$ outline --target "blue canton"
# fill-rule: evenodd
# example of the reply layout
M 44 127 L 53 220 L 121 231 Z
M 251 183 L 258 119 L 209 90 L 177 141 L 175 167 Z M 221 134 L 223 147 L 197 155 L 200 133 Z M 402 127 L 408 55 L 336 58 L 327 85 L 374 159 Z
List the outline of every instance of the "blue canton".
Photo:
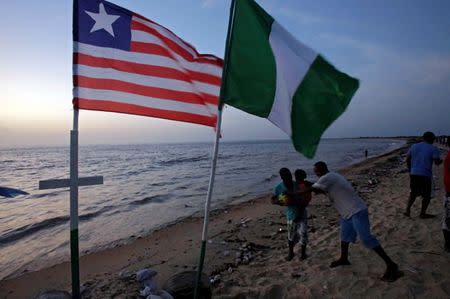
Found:
M 74 7 L 75 11 L 74 18 L 73 35 L 74 41 L 76 41 L 96 46 L 113 48 L 130 51 L 131 34 L 131 24 L 132 12 L 121 7 L 105 1 L 95 0 L 76 0 Z M 114 32 L 114 36 L 103 29 L 91 32 L 96 22 L 87 12 L 98 14 L 100 9 L 100 4 L 103 4 L 105 10 L 108 15 L 114 15 L 118 17 L 112 24 L 112 28 Z

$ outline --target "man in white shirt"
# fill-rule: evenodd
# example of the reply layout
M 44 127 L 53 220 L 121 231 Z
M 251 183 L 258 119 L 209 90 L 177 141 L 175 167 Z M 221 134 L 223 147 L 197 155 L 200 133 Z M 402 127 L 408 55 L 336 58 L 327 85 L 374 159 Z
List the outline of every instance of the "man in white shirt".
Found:
M 339 259 L 331 263 L 330 267 L 335 267 L 345 265 L 350 265 L 348 258 L 348 254 L 349 244 L 355 242 L 358 235 L 364 246 L 375 251 L 383 260 L 386 264 L 386 272 L 381 279 L 391 282 L 396 280 L 404 274 L 398 270 L 397 264 L 393 262 L 385 252 L 377 240 L 371 233 L 367 206 L 363 200 L 361 199 L 347 179 L 338 173 L 330 172 L 325 162 L 320 161 L 314 164 L 314 170 L 319 179 L 312 187 L 313 192 L 326 194 L 334 207 L 341 216 L 340 227 L 341 225 L 341 255 Z

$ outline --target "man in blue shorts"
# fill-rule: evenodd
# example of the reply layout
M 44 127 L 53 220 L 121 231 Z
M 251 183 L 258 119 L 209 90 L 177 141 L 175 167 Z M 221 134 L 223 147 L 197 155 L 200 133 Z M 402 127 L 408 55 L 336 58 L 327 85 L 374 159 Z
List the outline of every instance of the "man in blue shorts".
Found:
M 311 190 L 316 193 L 325 193 L 329 198 L 332 204 L 341 216 L 340 227 L 341 225 L 341 255 L 339 259 L 331 263 L 330 267 L 335 267 L 345 265 L 350 265 L 348 258 L 349 243 L 355 243 L 357 235 L 365 247 L 373 250 L 382 258 L 386 265 L 386 270 L 382 278 L 385 281 L 393 282 L 404 274 L 398 270 L 397 264 L 393 262 L 383 249 L 376 238 L 371 233 L 367 206 L 355 191 L 350 183 L 341 175 L 337 173 L 329 171 L 325 162 L 320 161 L 314 164 L 314 171 L 319 178 L 317 182 L 313 184 Z
M 417 195 L 422 197 L 422 204 L 420 218 L 427 219 L 436 216 L 425 213 L 431 200 L 432 184 L 432 170 L 433 162 L 437 165 L 441 164 L 442 162 L 439 151 L 433 144 L 435 140 L 435 135 L 431 132 L 425 132 L 423 135 L 423 141 L 412 145 L 407 154 L 407 164 L 410 175 L 410 194 L 406 210 L 404 214 L 405 216 L 410 217 L 411 208 L 416 199 Z

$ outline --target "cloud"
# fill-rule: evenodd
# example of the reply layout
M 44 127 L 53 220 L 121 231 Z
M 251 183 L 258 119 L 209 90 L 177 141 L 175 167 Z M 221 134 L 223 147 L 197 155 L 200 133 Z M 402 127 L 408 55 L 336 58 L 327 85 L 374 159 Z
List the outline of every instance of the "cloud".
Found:
M 202 3 L 202 8 L 209 8 L 214 6 L 218 3 L 224 0 L 203 0 Z
M 289 18 L 292 18 L 304 24 L 315 25 L 313 24 L 322 23 L 328 21 L 326 18 L 317 16 L 312 14 L 306 13 L 296 10 L 291 9 L 285 6 L 278 8 L 278 13 Z
M 361 76 L 376 80 L 396 82 L 410 83 L 417 87 L 428 87 L 448 82 L 450 75 L 450 54 L 439 54 L 431 51 L 424 53 L 416 53 L 412 52 L 407 49 L 396 49 L 377 43 L 369 41 L 361 40 L 345 36 L 322 34 L 320 38 L 351 55 L 358 54 L 360 62 L 353 66 Z
M 319 40 L 328 48 L 333 49 L 332 63 L 344 71 L 360 79 L 361 83 L 359 88 L 347 111 L 329 130 L 327 136 L 355 136 L 418 134 L 425 130 L 444 131 L 448 130 L 448 113 L 450 106 L 448 99 L 450 92 L 450 54 L 442 53 L 430 49 L 422 52 L 412 50 L 404 47 L 398 48 L 384 44 L 362 39 L 347 36 L 332 34 L 321 34 Z

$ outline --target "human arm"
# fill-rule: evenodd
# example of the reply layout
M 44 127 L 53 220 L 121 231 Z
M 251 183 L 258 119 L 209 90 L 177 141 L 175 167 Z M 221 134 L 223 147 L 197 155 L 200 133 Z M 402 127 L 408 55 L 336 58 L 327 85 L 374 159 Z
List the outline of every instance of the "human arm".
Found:
M 435 165 L 439 165 L 443 162 L 442 161 L 440 158 L 440 153 L 439 151 L 435 146 L 433 156 L 433 160 L 435 164 Z
M 312 193 L 317 194 L 325 194 L 326 192 L 325 190 L 327 189 L 326 185 L 328 184 L 326 179 L 320 178 L 318 182 L 316 183 L 308 182 L 310 181 L 305 181 L 305 188 L 292 194 L 301 196 L 303 195 Z
M 303 190 L 301 191 L 291 192 L 287 192 L 288 195 L 299 195 L 301 196 L 305 194 L 313 192 L 313 193 L 318 194 L 322 194 L 326 193 L 322 190 L 315 188 L 311 186 L 312 187 L 307 187 Z
M 273 190 L 273 192 L 271 198 L 271 203 L 274 204 L 278 204 L 279 206 L 279 202 L 278 197 L 281 193 L 281 184 L 277 185 Z
M 287 191 L 284 185 L 284 184 L 281 183 L 275 187 L 271 199 L 271 203 L 274 204 L 282 206 L 286 206 L 289 205 L 290 201 L 290 196 L 288 196 Z
M 411 150 L 409 150 L 406 157 L 406 162 L 409 173 L 411 170 Z

